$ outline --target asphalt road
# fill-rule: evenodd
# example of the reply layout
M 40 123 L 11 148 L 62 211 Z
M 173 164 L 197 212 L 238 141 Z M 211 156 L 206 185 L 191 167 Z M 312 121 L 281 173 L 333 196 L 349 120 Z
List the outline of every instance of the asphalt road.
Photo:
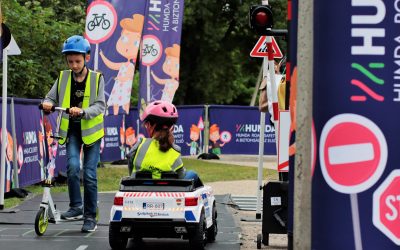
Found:
M 41 199 L 41 195 L 26 201 L 16 208 L 14 213 L 0 212 L 0 249 L 5 250 L 21 249 L 38 250 L 50 249 L 55 250 L 59 249 L 66 250 L 72 249 L 77 250 L 96 249 L 94 250 L 111 249 L 108 242 L 108 225 L 110 209 L 113 201 L 114 193 L 100 193 L 99 198 L 100 218 L 96 232 L 88 233 L 80 233 L 82 221 L 69 222 L 60 224 L 49 224 L 47 230 L 43 236 L 37 236 L 34 229 L 34 221 Z M 240 250 L 240 241 L 239 239 L 240 229 L 229 210 L 225 204 L 229 204 L 227 195 L 216 195 L 218 216 L 218 224 L 219 232 L 215 242 L 207 244 L 206 249 L 213 250 Z M 172 249 L 176 250 L 189 249 L 188 241 L 177 239 L 145 239 L 143 244 L 140 249 L 159 250 L 160 248 L 164 250 Z M 52 195 L 58 209 L 65 210 L 68 208 L 68 198 L 66 193 Z M 138 249 L 132 242 L 128 242 L 128 249 Z

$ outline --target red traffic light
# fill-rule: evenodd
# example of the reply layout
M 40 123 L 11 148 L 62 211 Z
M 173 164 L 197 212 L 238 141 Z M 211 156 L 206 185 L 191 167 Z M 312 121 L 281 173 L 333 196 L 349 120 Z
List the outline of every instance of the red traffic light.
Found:
M 255 21 L 258 26 L 264 26 L 268 25 L 269 18 L 267 14 L 264 12 L 257 12 L 255 15 Z
M 266 31 L 272 29 L 273 23 L 273 19 L 272 10 L 270 6 L 268 5 L 258 5 L 250 7 L 249 18 L 250 28 L 254 30 L 261 35 L 264 35 L 268 32 Z

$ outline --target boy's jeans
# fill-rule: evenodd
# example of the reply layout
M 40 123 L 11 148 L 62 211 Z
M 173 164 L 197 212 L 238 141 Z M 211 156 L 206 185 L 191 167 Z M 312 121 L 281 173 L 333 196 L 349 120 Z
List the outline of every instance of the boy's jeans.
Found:
M 101 140 L 98 141 L 90 145 L 83 145 L 83 173 L 84 195 L 84 205 L 83 209 L 85 218 L 89 217 L 94 218 L 96 217 L 97 199 L 97 166 L 99 158 Z M 74 124 L 70 124 L 70 128 L 68 132 L 67 151 L 67 165 L 68 187 L 70 202 L 70 207 L 82 207 L 82 199 L 80 189 L 80 150 L 83 143 L 81 135 L 80 126 L 78 127 Z

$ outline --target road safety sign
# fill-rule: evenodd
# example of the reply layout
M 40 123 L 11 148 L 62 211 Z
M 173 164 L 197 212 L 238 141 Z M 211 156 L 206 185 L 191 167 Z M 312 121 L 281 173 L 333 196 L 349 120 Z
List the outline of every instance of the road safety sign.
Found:
M 377 125 L 365 117 L 355 114 L 341 114 L 331 118 L 325 125 L 321 133 L 320 140 L 319 150 L 321 170 L 325 180 L 331 188 L 341 193 L 354 194 L 364 191 L 376 183 L 384 171 L 387 162 L 388 152 L 386 140 L 384 135 Z
M 253 57 L 266 57 L 268 56 L 267 45 L 267 41 L 266 36 L 261 36 L 256 44 L 250 53 L 250 56 Z M 272 37 L 272 41 L 273 55 L 274 58 L 281 58 L 284 56 L 283 55 L 274 37 Z
M 117 14 L 112 4 L 106 1 L 93 1 L 88 7 L 87 12 L 86 23 L 85 36 L 88 41 L 93 44 L 97 44 L 102 42 L 108 39 L 113 33 L 117 25 Z
M 398 205 L 400 201 L 400 169 L 392 171 L 392 172 L 373 194 L 373 224 L 389 238 L 396 244 L 400 246 L 400 206 Z

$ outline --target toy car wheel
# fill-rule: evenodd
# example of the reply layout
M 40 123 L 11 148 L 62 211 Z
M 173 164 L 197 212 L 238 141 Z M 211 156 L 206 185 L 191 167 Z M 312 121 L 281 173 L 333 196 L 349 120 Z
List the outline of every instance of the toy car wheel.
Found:
M 118 227 L 111 225 L 109 227 L 109 243 L 112 249 L 126 249 L 128 238 L 126 237 L 121 236 L 119 233 L 119 227 Z
M 218 232 L 217 219 L 217 212 L 216 207 L 214 202 L 212 213 L 212 225 L 211 227 L 207 229 L 207 238 L 208 242 L 214 242 L 216 238 Z
M 45 232 L 47 230 L 48 224 L 48 216 L 47 216 L 45 208 L 41 207 L 37 213 L 36 215 L 35 222 L 35 226 L 34 226 L 36 234 L 39 236 L 42 236 Z
M 262 237 L 261 234 L 258 234 L 257 237 L 257 249 L 261 249 L 261 241 Z
M 204 215 L 204 212 L 202 212 L 198 224 L 196 224 L 195 229 L 193 233 L 189 238 L 190 249 L 199 250 L 204 250 L 207 240 L 206 223 Z

